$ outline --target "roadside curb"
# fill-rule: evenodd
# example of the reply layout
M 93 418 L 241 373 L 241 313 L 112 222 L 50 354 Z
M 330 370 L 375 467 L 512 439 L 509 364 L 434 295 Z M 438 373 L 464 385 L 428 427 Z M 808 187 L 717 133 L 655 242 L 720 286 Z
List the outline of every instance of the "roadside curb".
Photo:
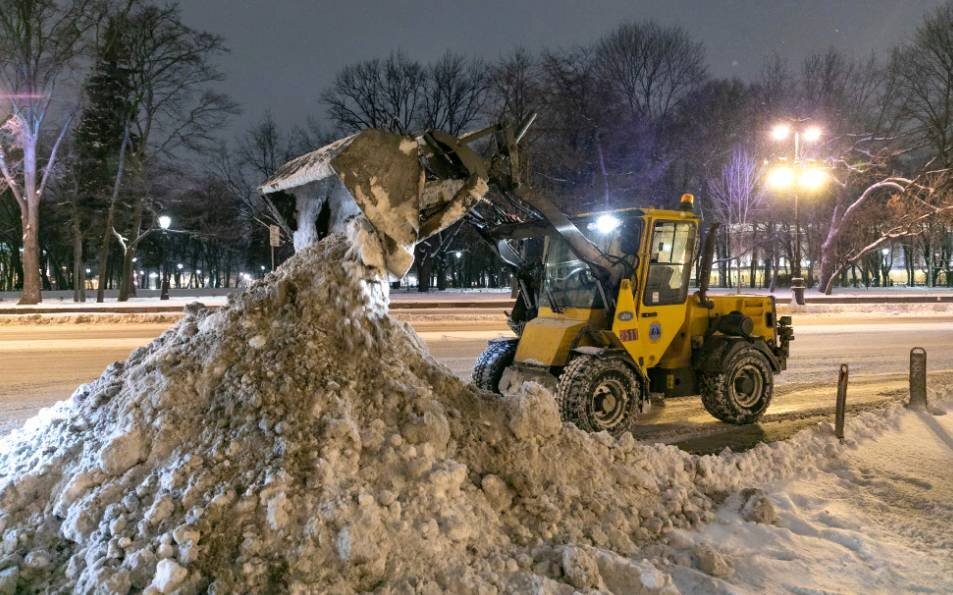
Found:
M 0 315 L 73 314 L 137 314 L 178 313 L 183 311 L 184 306 L 137 306 L 93 308 L 81 306 L 47 307 L 41 305 L 25 307 L 0 307 Z M 918 296 L 869 296 L 815 297 L 807 299 L 807 306 L 866 304 L 953 304 L 953 294 L 948 295 Z M 411 301 L 395 300 L 390 303 L 390 310 L 443 310 L 466 309 L 506 310 L 513 307 L 515 299 L 499 300 L 437 301 Z M 795 306 L 786 300 L 778 299 L 779 308 L 796 310 L 801 307 Z M 216 309 L 223 306 L 216 304 L 206 306 L 210 309 Z

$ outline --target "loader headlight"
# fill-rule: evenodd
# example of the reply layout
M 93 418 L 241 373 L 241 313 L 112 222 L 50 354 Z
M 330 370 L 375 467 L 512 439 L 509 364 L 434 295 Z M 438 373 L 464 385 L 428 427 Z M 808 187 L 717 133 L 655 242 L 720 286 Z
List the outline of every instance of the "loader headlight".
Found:
M 594 226 L 596 231 L 601 234 L 605 235 L 610 233 L 616 229 L 621 225 L 621 221 L 612 215 L 605 214 L 598 217 L 594 224 L 590 224 L 590 229 Z

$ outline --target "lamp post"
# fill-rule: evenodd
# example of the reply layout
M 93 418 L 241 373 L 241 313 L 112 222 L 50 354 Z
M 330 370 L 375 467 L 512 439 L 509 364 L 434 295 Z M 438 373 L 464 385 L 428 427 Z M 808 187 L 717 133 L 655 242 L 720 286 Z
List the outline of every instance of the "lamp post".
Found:
M 888 246 L 881 250 L 882 257 L 881 274 L 881 287 L 887 287 L 890 282 L 890 272 L 892 268 L 891 250 Z
M 775 141 L 782 142 L 793 136 L 793 167 L 782 164 L 776 166 L 769 174 L 768 184 L 779 190 L 791 189 L 793 193 L 795 230 L 794 237 L 794 256 L 791 265 L 791 286 L 795 303 L 804 306 L 804 282 L 801 269 L 801 242 L 798 188 L 810 191 L 817 191 L 827 183 L 827 173 L 817 166 L 802 164 L 801 151 L 802 141 L 812 143 L 818 141 L 822 135 L 822 130 L 817 126 L 808 126 L 802 130 L 787 123 L 779 123 L 772 128 L 771 135 Z
M 162 282 L 161 287 L 160 300 L 169 300 L 169 275 L 168 271 L 166 250 L 167 246 L 167 231 L 171 225 L 171 217 L 167 215 L 158 216 L 158 223 L 163 233 L 163 242 L 166 246 L 163 246 L 162 271 Z

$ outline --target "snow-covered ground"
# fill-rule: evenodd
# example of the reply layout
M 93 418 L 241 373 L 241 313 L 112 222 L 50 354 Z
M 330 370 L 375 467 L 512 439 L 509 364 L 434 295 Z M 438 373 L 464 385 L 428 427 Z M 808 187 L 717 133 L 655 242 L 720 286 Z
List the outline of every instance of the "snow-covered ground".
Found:
M 167 300 L 160 300 L 157 296 L 136 297 L 120 303 L 116 298 L 107 298 L 99 304 L 95 299 L 80 303 L 75 302 L 70 299 L 46 299 L 38 305 L 19 305 L 14 301 L 0 301 L 0 309 L 19 310 L 28 311 L 38 309 L 71 310 L 80 309 L 93 311 L 100 310 L 131 310 L 156 307 L 171 308 L 182 308 L 188 304 L 199 301 L 209 306 L 223 306 L 227 301 L 227 295 L 176 295 Z
M 852 415 L 846 444 L 836 441 L 828 424 L 739 453 L 698 456 L 671 446 L 585 433 L 561 419 L 557 402 L 543 387 L 528 383 L 517 396 L 502 400 L 467 387 L 429 353 L 408 325 L 388 318 L 381 285 L 351 247 L 364 245 L 333 235 L 287 264 L 274 279 L 257 285 L 227 308 L 213 312 L 193 306 L 182 322 L 0 441 L 0 521 L 3 529 L 0 592 L 110 590 L 293 592 L 592 592 L 847 592 L 950 591 L 953 587 L 953 478 L 953 415 L 905 411 L 898 403 Z M 940 408 L 950 407 L 950 389 L 940 401 Z
M 757 521 L 736 493 L 723 502 L 712 522 L 694 531 L 675 530 L 669 538 L 675 552 L 669 556 L 683 562 L 670 568 L 675 584 L 684 592 L 833 593 L 953 592 L 953 411 L 950 393 L 930 411 L 907 410 L 897 404 L 885 414 L 878 412 L 863 415 L 848 425 L 846 449 L 837 448 L 830 437 L 830 459 L 816 467 L 810 466 L 791 478 L 761 486 L 770 503 Z M 817 435 L 831 435 L 830 427 L 820 427 L 792 438 L 791 443 L 818 447 Z M 883 417 L 883 421 L 871 424 L 874 415 Z M 939 415 L 946 408 L 952 413 Z

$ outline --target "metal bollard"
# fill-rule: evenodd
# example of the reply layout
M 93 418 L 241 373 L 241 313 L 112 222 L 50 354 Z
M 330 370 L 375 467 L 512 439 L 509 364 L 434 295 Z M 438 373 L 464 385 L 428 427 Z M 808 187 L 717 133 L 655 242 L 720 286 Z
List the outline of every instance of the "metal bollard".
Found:
M 844 431 L 846 407 L 846 397 L 847 391 L 849 370 L 847 364 L 841 364 L 839 372 L 837 395 L 835 414 L 835 435 L 839 440 L 844 440 Z
M 914 347 L 910 353 L 910 367 L 909 378 L 910 398 L 908 406 L 912 408 L 927 409 L 927 401 L 926 382 L 927 354 L 924 348 L 920 347 Z

